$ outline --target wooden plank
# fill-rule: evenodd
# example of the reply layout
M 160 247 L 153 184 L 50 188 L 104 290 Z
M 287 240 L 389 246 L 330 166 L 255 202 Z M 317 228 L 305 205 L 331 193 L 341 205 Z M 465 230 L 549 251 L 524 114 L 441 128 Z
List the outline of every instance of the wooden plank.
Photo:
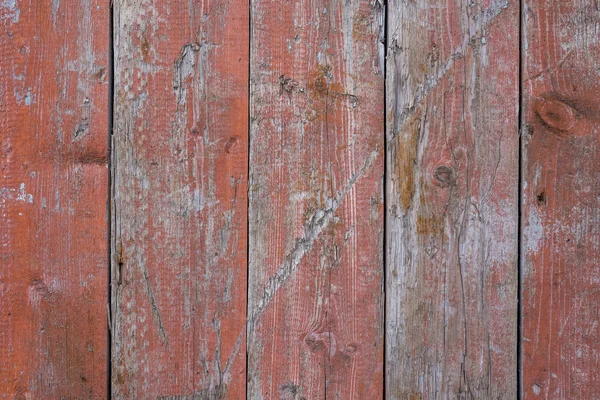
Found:
M 554 0 L 541 2 L 525 0 L 523 15 L 524 37 L 523 63 L 523 156 L 522 221 L 523 237 L 522 278 L 523 320 L 522 391 L 525 398 L 591 399 L 600 397 L 600 383 L 597 378 L 600 361 L 600 325 L 600 292 L 598 288 L 600 279 L 600 144 L 598 133 L 600 126 L 600 73 L 598 68 L 600 9 L 597 1 L 588 0 L 573 2 Z
M 112 396 L 119 399 L 152 398 L 245 398 L 245 353 L 247 208 L 249 11 L 247 1 L 219 0 L 210 2 L 119 0 L 114 2 L 115 54 L 115 121 L 113 141 L 113 169 L 114 185 L 112 262 L 113 362 Z
M 519 2 L 515 0 L 482 0 L 470 1 L 446 0 L 412 1 L 390 0 L 388 19 L 387 96 L 387 195 L 386 396 L 391 399 L 474 398 L 516 399 L 517 377 L 516 362 L 517 326 L 518 116 Z
M 251 129 L 249 211 L 249 267 L 248 394 L 251 399 L 376 399 L 382 397 L 383 387 L 383 161 L 384 127 L 383 35 L 384 9 L 380 2 L 343 2 L 322 0 L 306 3 L 296 1 L 254 0 L 252 4 L 251 59 Z
M 20 399 L 105 398 L 107 388 L 107 300 L 108 274 L 107 227 L 108 171 L 107 167 L 108 107 L 109 6 L 107 2 L 94 0 L 41 2 L 30 0 L 12 1 L 0 1 L 0 329 L 0 398 Z

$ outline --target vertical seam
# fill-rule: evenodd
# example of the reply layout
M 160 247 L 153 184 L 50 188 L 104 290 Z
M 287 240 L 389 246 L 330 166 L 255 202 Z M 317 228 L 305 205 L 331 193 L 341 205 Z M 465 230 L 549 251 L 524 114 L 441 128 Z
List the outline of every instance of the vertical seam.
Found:
M 383 399 L 387 399 L 387 378 L 388 363 L 387 356 L 387 349 L 388 345 L 387 340 L 387 266 L 388 256 L 387 258 L 388 212 L 387 208 L 388 192 L 387 182 L 388 172 L 388 150 L 387 131 L 388 127 L 387 120 L 387 67 L 388 45 L 388 1 L 383 0 L 383 41 L 381 44 L 384 48 L 383 64 L 381 67 L 383 71 L 383 136 L 384 140 L 383 155 L 383 217 L 383 280 L 382 284 L 383 298 L 383 362 L 384 366 L 383 381 Z
M 248 341 L 249 335 L 248 328 L 250 325 L 248 324 L 250 313 L 249 291 L 250 287 L 250 188 L 250 180 L 251 164 L 250 160 L 251 150 L 251 103 L 252 99 L 251 95 L 252 49 L 252 0 L 248 0 L 248 70 L 247 97 L 248 101 L 247 110 L 247 175 L 247 188 L 246 192 L 247 197 L 246 224 L 246 298 L 245 349 L 246 360 L 245 377 L 246 399 L 249 399 L 249 345 Z
M 519 32 L 518 76 L 518 133 L 519 137 L 518 144 L 518 195 L 517 248 L 517 347 L 517 353 L 516 357 L 517 363 L 516 369 L 517 377 L 517 399 L 522 399 L 522 322 L 523 318 L 522 313 L 522 223 L 522 217 L 523 201 L 522 197 L 523 179 L 523 84 L 523 52 L 524 26 L 523 19 L 524 15 L 523 10 L 524 4 L 524 0 L 519 0 L 518 26 Z
M 107 278 L 107 315 L 108 319 L 107 324 L 107 354 L 106 358 L 107 366 L 107 399 L 112 398 L 112 349 L 113 345 L 112 324 L 113 319 L 112 304 L 112 236 L 112 219 L 114 199 L 112 150 L 113 150 L 112 142 L 114 119 L 114 77 L 115 73 L 114 52 L 114 5 L 112 0 L 109 4 L 109 28 L 108 32 L 109 38 L 108 42 L 109 46 L 108 53 L 108 133 L 107 137 L 108 143 L 108 155 L 107 159 L 108 181 L 107 206 Z

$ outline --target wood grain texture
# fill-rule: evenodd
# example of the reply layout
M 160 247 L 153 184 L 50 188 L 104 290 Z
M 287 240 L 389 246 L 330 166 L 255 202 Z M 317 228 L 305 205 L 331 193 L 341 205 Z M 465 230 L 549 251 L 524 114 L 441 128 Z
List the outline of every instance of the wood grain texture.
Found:
M 109 8 L 106 2 L 93 0 L 41 2 L 29 0 L 15 1 L 0 1 L 0 360 L 0 398 L 21 399 L 105 399 L 107 387 L 107 232 L 108 171 L 107 167 L 108 103 Z
M 112 161 L 114 184 L 112 265 L 113 399 L 193 399 L 245 399 L 246 238 L 247 208 L 249 15 L 247 2 L 234 0 L 186 1 L 119 0 L 114 2 L 115 64 L 115 118 Z
M 593 0 L 566 2 L 556 0 L 539 2 L 526 0 L 523 11 L 524 40 L 523 61 L 523 170 L 522 215 L 523 243 L 522 247 L 523 349 L 522 363 L 523 379 L 523 398 L 590 399 L 600 397 L 598 367 L 600 363 L 600 325 L 600 166 L 600 108 L 600 83 L 598 30 L 600 26 L 600 4 Z
M 384 10 L 381 2 L 320 0 L 283 2 L 272 0 L 253 0 L 252 5 L 251 64 L 251 173 L 249 193 L 249 230 L 248 395 L 251 399 L 372 399 L 383 398 L 383 166 L 384 124 L 383 38 Z
M 517 390 L 516 350 L 517 338 L 518 104 L 519 2 L 515 0 L 470 1 L 442 0 L 418 1 L 393 0 L 389 2 L 387 76 L 387 259 L 386 394 L 389 399 L 435 399 L 440 398 L 515 399 Z

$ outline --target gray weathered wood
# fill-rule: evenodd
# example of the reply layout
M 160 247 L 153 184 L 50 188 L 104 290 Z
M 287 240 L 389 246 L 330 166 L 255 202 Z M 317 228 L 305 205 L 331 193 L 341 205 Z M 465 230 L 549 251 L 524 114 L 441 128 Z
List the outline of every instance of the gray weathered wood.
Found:
M 389 7 L 387 78 L 387 318 L 386 335 L 387 341 L 386 392 L 389 399 L 478 398 L 515 398 L 517 387 L 517 263 L 518 116 L 519 4 L 518 0 L 468 1 L 444 0 L 417 1 L 390 0 Z

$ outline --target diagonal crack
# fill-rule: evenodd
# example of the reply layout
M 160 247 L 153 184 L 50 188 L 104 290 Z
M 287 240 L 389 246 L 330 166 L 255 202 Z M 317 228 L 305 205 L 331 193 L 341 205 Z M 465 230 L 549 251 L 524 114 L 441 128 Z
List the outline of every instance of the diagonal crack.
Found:
M 406 106 L 397 121 L 404 121 L 415 112 L 424 99 L 434 90 L 448 73 L 452 70 L 455 60 L 462 58 L 466 55 L 468 49 L 476 38 L 500 15 L 502 11 L 508 8 L 509 0 L 501 0 L 488 8 L 483 14 L 480 27 L 468 35 L 464 36 L 462 42 L 455 48 L 453 52 L 435 72 L 429 76 L 425 76 L 423 83 L 416 89 L 410 105 Z M 396 49 L 389 49 L 392 53 Z M 392 39 L 393 46 L 396 40 Z M 399 100 L 403 96 L 397 96 Z
M 262 297 L 253 308 L 252 312 L 237 338 L 234 348 L 225 365 L 223 373 L 224 378 L 228 381 L 229 375 L 229 371 L 235 357 L 238 353 L 246 333 L 251 331 L 260 317 L 264 312 L 276 293 L 283 285 L 297 270 L 304 256 L 309 253 L 318 237 L 329 225 L 333 221 L 335 212 L 342 203 L 344 199 L 358 180 L 372 165 L 378 155 L 378 149 L 374 149 L 369 156 L 362 167 L 350 178 L 342 190 L 338 191 L 335 197 L 328 199 L 325 207 L 315 212 L 314 216 L 304 225 L 304 234 L 301 238 L 297 239 L 294 247 L 286 256 L 283 262 L 269 279 Z
M 344 198 L 356 182 L 373 163 L 378 153 L 376 148 L 369 156 L 361 169 L 352 176 L 342 190 L 337 192 L 336 196 L 327 200 L 325 207 L 316 211 L 312 217 L 304 226 L 304 234 L 302 238 L 297 239 L 294 248 L 290 251 L 276 271 L 269 279 L 262 297 L 253 309 L 248 322 L 251 329 L 257 320 L 264 311 L 276 293 L 290 276 L 297 270 L 300 263 L 304 257 L 312 248 L 316 240 L 333 219 L 335 211 L 339 208 Z
M 150 280 L 148 272 L 146 268 L 142 266 L 142 272 L 144 279 L 146 288 L 147 296 L 151 306 L 152 316 L 156 324 L 159 331 L 159 336 L 163 342 L 163 343 L 168 345 L 168 338 L 162 321 L 162 317 L 156 301 Z

